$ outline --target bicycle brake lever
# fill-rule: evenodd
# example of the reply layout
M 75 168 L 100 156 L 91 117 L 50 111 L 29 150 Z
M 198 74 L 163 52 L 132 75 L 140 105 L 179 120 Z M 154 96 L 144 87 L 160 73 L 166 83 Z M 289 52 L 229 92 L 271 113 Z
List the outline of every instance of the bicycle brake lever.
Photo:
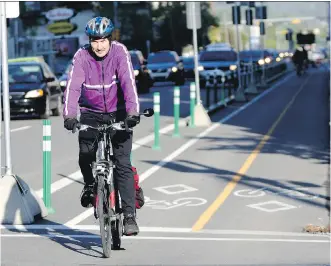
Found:
M 125 128 L 126 132 L 129 132 L 129 129 L 127 121 L 125 119 L 124 125 L 125 123 Z
M 78 131 L 81 127 L 81 124 L 78 122 L 74 127 L 72 130 L 73 135 L 75 133 L 78 128 Z

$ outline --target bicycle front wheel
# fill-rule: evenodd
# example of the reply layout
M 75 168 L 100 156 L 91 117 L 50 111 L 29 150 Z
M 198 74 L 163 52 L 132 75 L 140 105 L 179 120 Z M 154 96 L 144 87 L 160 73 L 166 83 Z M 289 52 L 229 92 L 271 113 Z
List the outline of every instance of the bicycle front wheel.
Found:
M 98 198 L 97 207 L 98 219 L 99 217 L 100 232 L 104 256 L 108 258 L 110 257 L 111 249 L 111 244 L 112 240 L 111 233 L 111 224 L 109 216 L 109 210 L 108 195 L 107 190 L 105 184 L 104 176 L 103 175 L 99 175 L 97 179 L 98 180 L 97 193 Z

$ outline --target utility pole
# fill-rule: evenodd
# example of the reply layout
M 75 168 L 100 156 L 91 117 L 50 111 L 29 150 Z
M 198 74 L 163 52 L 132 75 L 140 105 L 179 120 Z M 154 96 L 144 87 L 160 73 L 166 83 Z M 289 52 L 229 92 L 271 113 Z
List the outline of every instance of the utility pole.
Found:
M 6 170 L 5 175 L 12 175 L 11 151 L 10 130 L 10 116 L 9 95 L 9 91 L 8 68 L 8 56 L 7 39 L 6 6 L 6 2 L 0 2 L 1 14 L 0 26 L 1 28 L 1 39 L 2 47 L 1 45 L 2 75 L 2 86 L 3 100 L 4 112 L 3 110 L 4 115 L 5 137 Z
M 115 29 L 117 29 L 119 27 L 118 22 L 118 2 L 116 1 L 113 2 L 114 14 L 114 19 Z
M 2 75 L 2 64 L 0 63 L 0 179 L 2 176 L 2 140 L 3 136 L 2 131 L 2 107 L 3 91 L 2 86 L 3 88 Z M 1 52 L 2 50 L 2 28 L 0 25 L 0 50 Z M 0 5 L 0 15 L 3 13 L 2 8 Z M 2 58 L 1 53 L 0 51 L 0 57 L 1 62 L 2 62 Z

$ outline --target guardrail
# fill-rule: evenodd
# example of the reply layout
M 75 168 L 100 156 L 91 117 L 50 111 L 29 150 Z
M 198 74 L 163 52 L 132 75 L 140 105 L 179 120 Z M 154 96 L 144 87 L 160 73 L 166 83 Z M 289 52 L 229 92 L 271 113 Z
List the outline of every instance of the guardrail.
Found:
M 272 62 L 264 66 L 264 74 L 263 71 L 263 66 L 246 64 L 242 64 L 241 69 L 242 70 L 239 76 L 237 71 L 225 71 L 217 70 L 210 72 L 205 76 L 206 80 L 206 86 L 201 90 L 203 105 L 209 112 L 223 106 L 227 106 L 228 103 L 236 99 L 236 95 L 240 89 L 245 94 L 255 94 L 259 93 L 258 89 L 263 89 L 269 84 L 286 73 L 291 69 L 286 61 L 283 60 L 279 62 Z M 242 88 L 238 88 L 239 78 L 240 78 Z

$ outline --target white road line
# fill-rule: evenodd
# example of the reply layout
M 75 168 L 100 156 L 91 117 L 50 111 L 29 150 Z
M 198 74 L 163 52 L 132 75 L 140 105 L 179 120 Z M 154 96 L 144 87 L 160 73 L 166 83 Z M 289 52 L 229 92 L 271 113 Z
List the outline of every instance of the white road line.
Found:
M 7 229 L 8 230 L 16 230 L 24 232 L 24 231 L 33 230 L 53 230 L 51 231 L 58 230 L 68 231 L 73 230 L 80 230 L 99 231 L 100 229 L 99 225 L 69 225 L 65 224 L 65 225 L 44 224 L 36 225 L 33 224 L 29 225 L 0 225 L 0 229 L 3 230 Z M 182 228 L 160 227 L 143 227 L 143 226 L 139 228 L 141 232 L 149 232 L 170 233 L 188 233 L 192 231 L 192 229 L 190 228 Z
M 233 241 L 250 242 L 282 242 L 303 243 L 323 243 L 330 244 L 329 240 L 322 240 L 300 239 L 281 239 L 249 238 L 210 238 L 198 237 L 200 238 L 194 237 L 168 237 L 146 236 L 135 236 L 131 237 L 123 236 L 122 239 L 124 240 L 128 239 L 129 240 L 170 240 L 172 241 L 176 240 L 191 241 L 224 241 L 222 242 L 230 241 L 235 242 Z M 81 234 L 73 235 L 64 235 L 54 233 L 56 234 L 2 234 L 1 236 L 2 238 L 6 237 L 11 238 L 43 238 L 41 237 L 50 238 L 56 238 L 73 239 L 77 238 L 78 239 L 100 239 L 100 235 L 85 235 Z
M 11 129 L 10 132 L 16 132 L 25 130 L 31 128 L 31 126 L 22 126 L 24 127 L 14 128 L 16 129 Z
M 133 143 L 132 151 L 133 151 L 150 142 L 154 140 L 154 133 L 150 134 L 145 137 L 138 140 Z M 164 134 L 165 134 L 173 130 L 174 130 L 174 124 L 171 124 L 161 129 L 159 132 L 161 135 Z M 186 124 L 184 120 L 180 120 L 179 126 L 185 126 Z
M 94 214 L 94 208 L 90 208 L 88 209 L 77 216 L 70 220 L 66 223 L 65 222 L 64 226 L 71 226 L 69 227 L 75 226 L 75 225 L 80 223 L 82 221 L 86 219 L 90 216 Z
M 330 234 L 315 234 L 290 232 L 274 231 L 267 231 L 245 230 L 222 230 L 212 229 L 202 230 L 198 232 L 193 232 L 191 228 L 184 228 L 162 227 L 148 227 L 140 226 L 140 232 L 145 233 L 171 233 L 182 234 L 182 233 L 194 235 L 210 235 L 208 234 L 217 235 L 243 235 L 266 236 L 293 237 L 323 238 L 330 239 Z M 16 230 L 23 233 L 33 230 L 41 231 L 41 230 L 53 232 L 60 231 L 72 231 L 76 230 L 81 231 L 99 231 L 99 225 L 65 225 L 57 224 L 59 225 L 49 224 L 32 224 L 30 225 L 0 225 L 0 230 Z
M 62 178 L 59 180 L 51 184 L 51 193 L 53 193 L 73 183 L 74 182 L 79 180 L 83 178 L 82 177 L 81 171 L 78 171 L 72 174 L 67 177 Z M 38 196 L 42 198 L 43 196 L 43 189 L 39 189 L 36 193 Z
M 285 81 L 295 74 L 291 74 L 282 80 L 281 80 L 265 91 L 256 97 L 251 101 L 247 103 L 235 111 L 231 113 L 227 116 L 211 126 L 195 137 L 184 144 L 179 148 L 162 160 L 157 163 L 157 164 L 150 168 L 140 175 L 139 181 L 142 182 L 145 180 L 164 166 L 173 160 L 180 155 L 185 151 L 192 146 L 202 138 L 217 128 L 223 123 L 227 121 L 260 99 L 271 92 L 281 84 L 285 82 Z M 68 221 L 66 224 L 73 224 L 73 221 L 80 222 L 86 219 L 93 214 L 92 208 L 90 212 L 85 212 L 84 215 L 79 215 Z M 81 219 L 84 219 L 79 221 L 78 217 Z

